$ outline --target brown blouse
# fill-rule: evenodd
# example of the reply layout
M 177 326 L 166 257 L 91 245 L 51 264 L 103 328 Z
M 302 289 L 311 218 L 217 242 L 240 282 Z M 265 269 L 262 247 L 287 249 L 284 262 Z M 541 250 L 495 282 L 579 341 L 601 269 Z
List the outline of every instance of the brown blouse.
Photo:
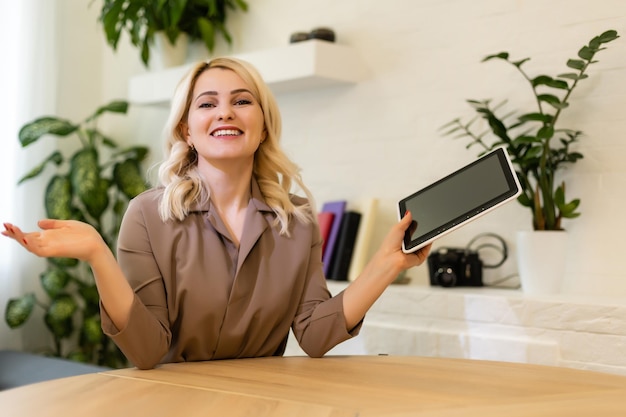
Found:
M 350 331 L 346 329 L 341 293 L 332 298 L 327 288 L 321 261 L 322 240 L 317 223 L 306 225 L 294 219 L 290 226 L 290 238 L 279 235 L 278 226 L 273 226 L 276 215 L 265 202 L 255 180 L 251 184 L 252 196 L 248 206 L 239 251 L 230 240 L 228 231 L 210 202 L 193 209 L 183 221 L 162 222 L 158 214 L 158 204 L 163 189 L 149 190 L 132 200 L 125 214 L 118 240 L 118 261 L 135 294 L 129 321 L 125 328 L 117 330 L 101 305 L 102 327 L 135 366 L 148 370 L 159 363 L 283 355 L 290 327 L 302 349 L 311 357 L 320 357 L 337 344 L 359 333 L 360 324 Z M 298 205 L 305 201 L 294 196 Z

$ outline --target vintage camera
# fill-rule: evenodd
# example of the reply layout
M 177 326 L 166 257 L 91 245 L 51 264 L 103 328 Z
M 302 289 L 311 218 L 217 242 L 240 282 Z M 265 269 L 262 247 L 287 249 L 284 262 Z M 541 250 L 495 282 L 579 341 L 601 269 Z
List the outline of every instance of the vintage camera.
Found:
M 434 286 L 450 287 L 461 286 L 483 286 L 482 275 L 483 264 L 477 252 L 472 250 L 456 248 L 440 248 L 428 256 L 428 263 L 430 278 L 430 284 Z

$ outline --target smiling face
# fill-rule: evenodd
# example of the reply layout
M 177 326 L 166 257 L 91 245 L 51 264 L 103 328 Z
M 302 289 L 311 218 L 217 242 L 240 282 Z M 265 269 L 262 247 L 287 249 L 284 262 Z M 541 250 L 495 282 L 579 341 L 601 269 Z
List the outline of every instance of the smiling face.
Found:
M 187 120 L 181 124 L 187 143 L 195 148 L 198 154 L 199 169 L 206 163 L 218 169 L 241 169 L 241 165 L 252 167 L 255 152 L 265 135 L 263 113 L 261 107 L 242 78 L 231 70 L 220 68 L 212 68 L 203 72 L 198 78 L 193 90 Z

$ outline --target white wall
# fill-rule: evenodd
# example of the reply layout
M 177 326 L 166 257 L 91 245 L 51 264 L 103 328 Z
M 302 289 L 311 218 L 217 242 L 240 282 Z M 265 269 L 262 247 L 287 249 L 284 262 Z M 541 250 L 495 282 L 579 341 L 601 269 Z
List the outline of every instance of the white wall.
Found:
M 378 242 L 395 220 L 395 201 L 476 157 L 475 151 L 466 151 L 464 143 L 439 135 L 440 126 L 458 116 L 471 115 L 464 99 L 508 98 L 514 110 L 531 100 L 523 80 L 503 62 L 479 63 L 485 55 L 507 50 L 516 58 L 533 57 L 524 67 L 533 74 L 566 72 L 565 62 L 594 36 L 613 28 L 623 36 L 598 55 L 599 63 L 591 67 L 589 80 L 583 82 L 573 97 L 571 107 L 562 115 L 562 125 L 587 133 L 578 148 L 586 157 L 566 173 L 569 197 L 581 197 L 581 218 L 564 223 L 571 236 L 565 292 L 625 296 L 626 280 L 621 253 L 622 234 L 626 232 L 626 221 L 620 210 L 626 203 L 626 173 L 622 160 L 626 157 L 625 132 L 626 76 L 626 4 L 619 0 L 583 1 L 500 0 L 392 1 L 383 2 L 370 0 L 319 1 L 259 0 L 250 3 L 250 11 L 231 20 L 235 42 L 233 48 L 221 48 L 218 53 L 243 53 L 287 44 L 290 33 L 329 25 L 337 32 L 337 41 L 357 48 L 371 76 L 359 85 L 278 95 L 284 119 L 284 146 L 298 163 L 320 206 L 326 200 L 346 198 L 356 210 L 366 198 L 379 197 L 379 223 L 374 237 Z M 514 203 L 441 240 L 438 244 L 463 246 L 476 234 L 486 231 L 502 234 L 515 252 L 515 231 L 531 228 L 528 210 Z M 514 256 L 498 272 L 503 276 L 517 272 Z M 427 270 L 423 267 L 410 272 L 415 282 L 425 283 Z M 159 120 L 163 110 L 154 110 L 155 116 L 144 115 Z
M 379 221 L 375 235 L 375 246 L 395 220 L 395 201 L 473 159 L 477 153 L 466 150 L 463 142 L 440 136 L 439 127 L 457 116 L 470 116 L 465 99 L 508 98 L 513 109 L 528 110 L 529 93 L 519 75 L 502 62 L 479 63 L 485 55 L 506 50 L 516 58 L 532 57 L 525 67 L 531 74 L 566 72 L 565 62 L 594 36 L 611 28 L 626 36 L 626 4 L 619 0 L 546 2 L 540 0 L 422 1 L 327 0 L 321 1 L 251 0 L 248 13 L 234 15 L 229 24 L 235 41 L 232 48 L 220 43 L 214 55 L 249 52 L 285 45 L 291 33 L 328 25 L 336 31 L 337 42 L 353 46 L 360 54 L 370 76 L 358 85 L 278 95 L 284 121 L 283 144 L 299 165 L 320 206 L 326 200 L 346 198 L 356 210 L 368 198 L 379 197 Z M 562 125 L 586 132 L 578 148 L 586 157 L 565 174 L 569 197 L 581 197 L 581 218 L 564 223 L 571 235 L 566 292 L 617 295 L 626 295 L 626 276 L 621 259 L 621 234 L 626 232 L 626 220 L 619 211 L 626 203 L 626 171 L 621 161 L 626 155 L 626 146 L 622 140 L 626 122 L 623 110 L 626 103 L 626 38 L 621 37 L 598 55 L 599 62 L 591 67 L 589 80 L 583 81 L 562 118 Z M 503 235 L 515 253 L 515 231 L 531 228 L 529 212 L 514 202 L 442 240 L 437 244 L 463 246 L 477 233 L 488 231 Z M 124 44 L 115 55 L 104 45 L 101 96 L 106 99 L 126 94 L 127 77 L 144 71 L 136 50 Z M 157 159 L 161 149 L 160 129 L 167 110 L 156 108 L 134 108 L 129 123 L 120 131 L 153 148 Z M 415 283 L 427 282 L 426 267 L 409 272 Z M 517 271 L 514 255 L 497 274 L 508 275 Z
M 395 220 L 395 201 L 473 159 L 476 153 L 465 150 L 463 143 L 439 136 L 438 128 L 456 116 L 470 115 L 464 99 L 509 98 L 511 103 L 526 102 L 529 96 L 518 76 L 503 63 L 479 63 L 485 55 L 508 49 L 515 57 L 533 57 L 526 67 L 529 72 L 564 73 L 566 61 L 594 36 L 608 29 L 616 29 L 623 36 L 598 55 L 599 62 L 590 69 L 590 79 L 580 86 L 562 120 L 564 126 L 582 130 L 587 134 L 578 148 L 586 157 L 566 174 L 569 195 L 582 198 L 581 217 L 564 225 L 571 234 L 566 293 L 626 296 L 626 274 L 622 257 L 622 236 L 626 231 L 626 217 L 621 214 L 626 203 L 626 178 L 624 137 L 626 98 L 626 4 L 621 0 L 580 1 L 504 0 L 413 0 L 349 0 L 337 1 L 251 0 L 249 12 L 231 17 L 230 26 L 235 41 L 232 48 L 220 44 L 215 54 L 242 53 L 285 45 L 293 31 L 307 31 L 318 26 L 329 26 L 337 32 L 337 42 L 353 46 L 360 54 L 370 76 L 357 85 L 278 95 L 284 121 L 284 146 L 301 167 L 319 205 L 328 200 L 346 198 L 356 210 L 365 199 L 379 197 L 379 220 L 375 235 L 375 246 Z M 71 118 L 83 117 L 96 106 L 114 98 L 125 97 L 129 77 L 144 71 L 136 50 L 123 42 L 115 54 L 107 47 L 97 18 L 99 3 L 59 0 L 58 20 L 60 49 L 58 86 L 58 114 Z M 151 145 L 157 159 L 161 149 L 160 128 L 167 111 L 163 109 L 134 107 L 127 118 L 112 117 L 106 129 L 122 140 Z M 515 231 L 530 228 L 530 216 L 523 207 L 513 203 L 438 242 L 442 244 L 464 246 L 475 234 L 486 231 L 500 233 L 514 249 Z M 427 281 L 425 266 L 409 272 L 416 284 Z M 503 276 L 516 271 L 515 259 L 508 260 L 500 272 Z M 41 193 L 34 193 L 25 206 L 40 205 Z

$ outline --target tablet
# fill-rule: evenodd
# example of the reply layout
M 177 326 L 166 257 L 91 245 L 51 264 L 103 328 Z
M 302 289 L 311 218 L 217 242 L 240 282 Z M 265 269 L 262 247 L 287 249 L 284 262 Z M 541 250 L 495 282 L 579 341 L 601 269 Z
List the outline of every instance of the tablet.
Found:
M 499 147 L 447 176 L 399 201 L 398 205 L 400 219 L 408 209 L 411 213 L 414 221 L 405 234 L 402 249 L 406 253 L 411 253 L 427 245 L 436 239 L 493 210 L 521 194 L 521 187 L 505 147 Z

